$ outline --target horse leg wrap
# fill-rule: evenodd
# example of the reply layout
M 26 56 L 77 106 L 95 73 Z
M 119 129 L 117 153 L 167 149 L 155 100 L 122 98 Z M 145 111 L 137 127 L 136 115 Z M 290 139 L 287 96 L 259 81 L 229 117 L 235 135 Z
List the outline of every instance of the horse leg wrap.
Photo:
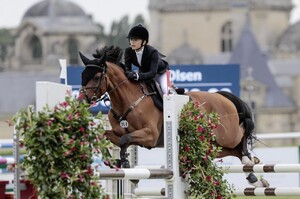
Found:
M 242 164 L 250 165 L 254 165 L 254 164 L 251 159 L 251 156 L 250 158 L 247 156 L 242 156 Z
M 126 147 L 121 147 L 120 156 L 120 167 L 125 168 L 130 168 L 130 165 L 128 159 L 127 161 L 127 157 L 129 156 L 129 153 L 126 152 Z
M 120 139 L 120 140 L 119 146 L 122 148 L 128 146 L 128 145 L 130 141 L 130 136 L 128 135 L 123 135 Z

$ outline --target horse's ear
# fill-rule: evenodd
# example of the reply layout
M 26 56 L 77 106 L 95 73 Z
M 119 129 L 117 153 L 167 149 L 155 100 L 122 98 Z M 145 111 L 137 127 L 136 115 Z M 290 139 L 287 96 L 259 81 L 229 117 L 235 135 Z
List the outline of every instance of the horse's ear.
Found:
M 106 53 L 105 51 L 99 61 L 101 64 L 104 64 L 106 60 Z
M 86 65 L 90 63 L 90 60 L 80 52 L 79 53 L 80 57 L 82 61 L 84 64 L 85 65 Z

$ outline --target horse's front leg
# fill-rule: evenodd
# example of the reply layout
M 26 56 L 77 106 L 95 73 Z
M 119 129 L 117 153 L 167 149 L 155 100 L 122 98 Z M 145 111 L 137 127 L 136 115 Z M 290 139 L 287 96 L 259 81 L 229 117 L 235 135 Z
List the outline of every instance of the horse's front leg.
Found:
M 146 127 L 141 129 L 133 131 L 130 133 L 123 135 L 120 140 L 120 147 L 124 147 L 123 146 L 127 147 L 130 145 L 139 145 L 143 147 L 148 148 L 150 149 L 155 147 L 157 143 L 157 141 L 159 137 L 159 133 L 158 129 L 153 129 Z
M 104 134 L 109 141 L 110 141 L 115 145 L 120 146 L 120 140 L 121 136 L 120 136 L 113 130 L 106 130 Z

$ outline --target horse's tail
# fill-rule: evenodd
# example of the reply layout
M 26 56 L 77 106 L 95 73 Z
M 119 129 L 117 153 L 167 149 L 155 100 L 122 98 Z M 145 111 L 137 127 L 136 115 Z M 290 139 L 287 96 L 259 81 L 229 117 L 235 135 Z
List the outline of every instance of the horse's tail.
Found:
M 245 130 L 245 134 L 246 138 L 249 142 L 248 142 L 251 146 L 252 147 L 254 136 L 254 131 L 255 127 L 253 119 L 251 110 L 247 104 L 248 103 L 246 103 L 236 96 L 229 92 L 223 91 L 219 91 L 216 93 L 218 93 L 230 100 L 236 107 L 237 111 L 239 115 L 239 124 L 242 124 Z

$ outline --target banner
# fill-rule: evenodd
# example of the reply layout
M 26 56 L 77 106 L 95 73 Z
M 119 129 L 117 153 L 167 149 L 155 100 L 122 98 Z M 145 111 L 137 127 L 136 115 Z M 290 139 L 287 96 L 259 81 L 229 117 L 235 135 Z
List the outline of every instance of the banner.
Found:
M 170 68 L 171 78 L 171 82 L 177 87 L 185 88 L 186 91 L 202 91 L 215 92 L 221 90 L 229 91 L 238 96 L 240 95 L 240 72 L 239 65 L 232 64 L 228 65 L 171 65 Z M 72 86 L 73 94 L 74 96 L 78 96 L 81 85 L 81 73 L 85 68 L 81 66 L 68 66 L 67 69 L 67 74 L 68 84 Z M 109 111 L 110 105 L 109 100 L 99 102 L 96 106 L 91 109 L 92 112 L 96 112 L 100 111 L 105 114 Z

